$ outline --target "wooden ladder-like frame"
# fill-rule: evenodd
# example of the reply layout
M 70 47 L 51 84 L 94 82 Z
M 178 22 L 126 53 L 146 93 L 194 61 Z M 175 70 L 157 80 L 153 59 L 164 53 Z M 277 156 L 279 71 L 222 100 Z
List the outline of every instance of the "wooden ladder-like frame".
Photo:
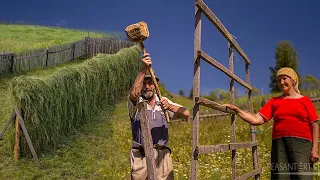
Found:
M 232 179 L 234 180 L 247 179 L 254 176 L 255 180 L 259 180 L 262 169 L 258 165 L 257 142 L 255 133 L 251 133 L 251 141 L 236 143 L 235 126 L 235 114 L 230 110 L 226 109 L 226 107 L 210 100 L 200 97 L 200 59 L 202 59 L 208 63 L 221 71 L 231 78 L 230 81 L 231 104 L 235 104 L 234 80 L 247 89 L 248 89 L 249 111 L 253 113 L 252 98 L 251 93 L 253 88 L 250 84 L 250 75 L 249 70 L 250 60 L 232 36 L 216 16 L 202 0 L 195 0 L 195 21 L 194 44 L 194 66 L 193 89 L 193 130 L 192 149 L 191 180 L 197 180 L 198 160 L 199 154 L 213 153 L 229 151 L 232 151 Z M 199 145 L 199 107 L 200 105 L 231 114 L 231 129 L 232 133 L 231 138 L 231 143 L 227 144 L 209 145 Z M 202 13 L 206 16 L 228 41 L 229 49 L 229 69 L 224 66 L 201 50 L 201 17 Z M 253 166 L 254 170 L 250 172 L 237 177 L 236 172 L 236 149 L 240 148 L 252 148 Z M 234 74 L 233 59 L 233 49 L 235 49 L 245 61 L 246 79 L 247 83 Z M 255 132 L 255 126 L 250 125 L 251 132 Z

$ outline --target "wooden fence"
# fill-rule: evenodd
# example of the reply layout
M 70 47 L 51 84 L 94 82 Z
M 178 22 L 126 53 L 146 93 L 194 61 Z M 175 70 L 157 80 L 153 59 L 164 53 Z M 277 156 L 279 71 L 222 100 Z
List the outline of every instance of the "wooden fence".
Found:
M 13 64 L 14 54 L 12 53 L 5 53 L 5 52 L 2 54 L 0 54 L 0 74 L 7 74 L 13 71 Z
M 99 38 L 85 37 L 85 39 L 68 44 L 57 46 L 49 47 L 48 49 L 44 49 L 46 48 L 25 51 L 18 54 L 14 53 L 6 53 L 0 54 L 0 75 L 20 72 L 41 67 L 54 66 L 58 65 L 77 58 L 89 58 L 94 56 L 99 53 L 110 54 L 117 53 L 120 49 L 132 46 L 136 44 L 136 43 L 118 38 Z

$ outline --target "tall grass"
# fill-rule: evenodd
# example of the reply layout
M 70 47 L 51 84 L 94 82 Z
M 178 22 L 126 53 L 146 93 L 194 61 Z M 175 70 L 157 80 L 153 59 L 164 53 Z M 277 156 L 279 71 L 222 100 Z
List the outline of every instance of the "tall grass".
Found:
M 39 153 L 54 148 L 60 143 L 62 139 L 73 133 L 73 131 L 89 121 L 98 114 L 100 108 L 104 105 L 115 103 L 128 89 L 131 84 L 134 80 L 139 66 L 139 50 L 137 46 L 121 50 L 118 54 L 108 55 L 100 54 L 95 57 L 75 66 L 65 68 L 46 76 L 21 76 L 12 80 L 11 84 L 12 100 L 21 110 L 25 119 L 27 128 L 36 150 Z M 22 139 L 21 144 L 21 155 L 30 155 L 26 141 Z

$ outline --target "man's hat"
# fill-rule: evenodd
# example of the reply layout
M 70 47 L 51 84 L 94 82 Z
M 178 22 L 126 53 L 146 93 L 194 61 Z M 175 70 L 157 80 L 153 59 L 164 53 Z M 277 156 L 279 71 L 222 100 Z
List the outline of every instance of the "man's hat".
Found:
M 151 75 L 149 69 L 146 73 L 144 78 L 151 78 Z M 159 80 L 159 78 L 155 75 L 155 77 L 158 82 Z M 155 72 L 154 70 L 154 75 L 155 73 Z

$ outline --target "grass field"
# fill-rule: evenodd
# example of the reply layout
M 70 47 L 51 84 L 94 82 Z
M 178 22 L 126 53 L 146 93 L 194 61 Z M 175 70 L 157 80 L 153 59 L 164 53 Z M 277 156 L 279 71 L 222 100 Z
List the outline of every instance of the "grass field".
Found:
M 48 27 L 28 25 L 12 25 L 0 24 L 0 51 L 6 50 L 7 51 L 14 52 L 18 53 L 22 51 L 41 48 L 46 48 L 50 46 L 54 46 L 73 42 L 84 39 L 84 37 L 88 36 L 88 32 L 80 30 L 68 29 L 53 27 Z M 116 34 L 100 33 L 90 32 L 89 35 L 96 37 L 107 37 Z
M 130 166 L 128 156 L 131 143 L 131 133 L 130 124 L 127 114 L 126 100 L 124 99 L 114 106 L 105 107 L 96 118 L 95 122 L 87 124 L 76 132 L 73 136 L 65 140 L 56 151 L 46 154 L 41 157 L 42 168 L 38 169 L 32 159 L 23 159 L 18 162 L 14 162 L 10 151 L 5 154 L 1 154 L 1 158 L 0 173 L 1 179 L 116 179 L 129 179 L 129 172 Z M 189 179 L 190 172 L 190 168 L 192 136 L 192 124 L 187 122 L 177 122 L 169 124 L 170 141 L 169 145 L 173 150 L 174 171 L 176 179 Z M 231 152 L 226 152 L 199 156 L 199 179 L 230 179 L 231 169 Z M 200 123 L 200 140 L 199 144 L 204 145 L 225 143 L 229 143 L 231 131 L 230 120 L 215 120 L 202 120 Z M 258 132 L 257 137 L 259 141 L 258 151 L 259 157 L 259 163 L 263 170 L 261 175 L 261 179 L 269 179 L 270 174 L 268 168 L 270 156 L 272 121 L 262 126 L 257 127 Z M 252 170 L 251 149 L 241 149 L 237 151 L 237 169 L 238 176 Z M 250 141 L 250 134 L 249 125 L 240 120 L 236 120 L 237 128 L 236 126 L 237 142 Z M 179 97 L 173 97 L 173 101 L 189 106 L 192 102 L 189 100 Z M 7 149 L 1 149 L 2 152 Z

